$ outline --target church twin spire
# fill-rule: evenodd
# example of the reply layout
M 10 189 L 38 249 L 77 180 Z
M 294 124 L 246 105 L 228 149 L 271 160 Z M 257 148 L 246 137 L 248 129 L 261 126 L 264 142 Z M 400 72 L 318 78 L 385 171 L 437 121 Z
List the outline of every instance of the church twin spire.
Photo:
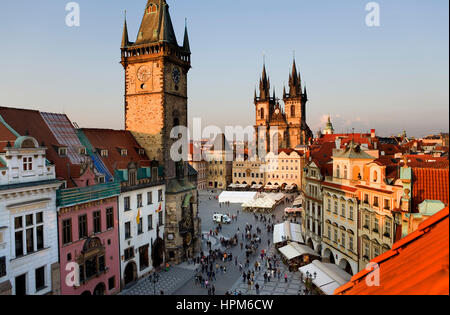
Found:
M 306 86 L 302 92 L 302 85 L 301 76 L 297 69 L 296 62 L 294 58 L 293 62 L 292 71 L 289 76 L 289 95 L 286 91 L 286 87 L 283 88 L 283 99 L 289 98 L 302 97 L 307 97 L 306 90 Z M 267 74 L 265 63 L 264 62 L 262 74 L 260 81 L 259 92 L 259 100 L 270 100 L 270 80 Z M 258 98 L 255 89 L 255 100 Z M 275 89 L 274 91 L 273 99 L 275 100 Z

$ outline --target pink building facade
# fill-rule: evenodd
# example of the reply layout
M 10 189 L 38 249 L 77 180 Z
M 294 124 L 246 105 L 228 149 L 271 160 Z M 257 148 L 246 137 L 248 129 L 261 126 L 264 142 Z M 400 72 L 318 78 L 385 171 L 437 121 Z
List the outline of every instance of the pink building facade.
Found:
M 108 295 L 117 294 L 120 290 L 120 272 L 118 226 L 118 197 L 120 193 L 120 186 L 115 181 L 103 184 L 60 190 L 57 195 L 58 205 L 58 222 L 60 255 L 61 295 Z M 87 173 L 79 179 L 77 185 L 84 179 L 86 183 L 95 183 L 88 178 L 93 174 Z

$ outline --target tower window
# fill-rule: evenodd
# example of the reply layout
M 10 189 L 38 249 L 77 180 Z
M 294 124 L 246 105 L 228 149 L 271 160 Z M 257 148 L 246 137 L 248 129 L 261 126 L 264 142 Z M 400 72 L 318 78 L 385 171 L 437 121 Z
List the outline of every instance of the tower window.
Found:
M 147 9 L 147 14 L 153 14 L 157 12 L 157 5 L 155 4 L 150 4 Z
M 295 113 L 296 115 L 295 110 L 295 106 L 291 106 L 291 116 L 294 117 L 295 117 Z

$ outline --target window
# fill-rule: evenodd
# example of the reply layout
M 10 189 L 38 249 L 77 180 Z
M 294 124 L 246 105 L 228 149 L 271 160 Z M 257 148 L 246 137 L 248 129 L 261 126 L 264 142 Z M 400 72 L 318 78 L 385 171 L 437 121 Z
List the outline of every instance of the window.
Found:
M 353 238 L 351 235 L 349 238 L 349 250 L 353 251 Z
M 387 199 L 385 199 L 384 202 L 384 209 L 386 210 L 390 210 L 390 201 Z
M 379 205 L 379 198 L 375 196 L 374 199 L 373 207 L 374 205 L 374 207 L 378 207 Z
M 131 206 L 130 197 L 125 197 L 124 200 L 124 207 L 125 211 L 127 211 L 131 210 Z
M 7 272 L 6 271 L 6 257 L 0 257 L 0 278 L 6 276 Z
M 106 218 L 107 228 L 108 230 L 113 228 L 114 226 L 114 215 L 113 208 L 108 208 L 106 211 Z
M 158 202 L 162 202 L 163 200 L 163 190 L 158 190 Z
M 43 213 L 42 212 L 35 214 L 37 215 L 32 214 L 14 218 L 15 234 L 15 249 L 16 257 L 32 253 L 36 251 L 44 248 L 44 238 L 43 217 Z M 34 220 L 36 216 L 36 224 Z M 25 227 L 23 224 L 25 220 Z
M 99 211 L 97 211 L 93 213 L 94 233 L 100 233 L 101 231 L 101 212 Z
M 138 154 L 140 155 L 144 155 L 145 154 L 145 150 L 141 148 L 141 149 L 138 150 Z
M 332 227 L 328 226 L 328 239 L 331 239 L 331 228 Z
M 24 157 L 23 160 L 23 171 L 29 171 L 33 170 L 32 159 L 31 157 Z
M 114 276 L 108 279 L 108 290 L 110 290 L 110 291 L 114 289 L 115 287 L 115 276 Z
M 66 157 L 67 155 L 67 148 L 63 147 L 65 148 L 58 148 L 58 153 L 60 157 Z
M 354 210 L 353 206 L 350 206 L 349 209 L 349 219 L 352 220 L 353 220 L 354 216 Z
M 369 204 L 369 195 L 368 194 L 364 194 L 364 202 L 365 204 Z
M 367 259 L 369 259 L 370 255 L 370 248 L 368 242 L 365 242 L 364 245 L 364 257 Z
M 291 117 L 295 117 L 295 106 L 291 106 Z
M 127 156 L 127 150 L 125 149 L 121 149 L 121 156 L 124 156 L 122 157 Z
M 378 180 L 378 172 L 376 171 L 374 171 L 373 176 L 373 182 L 377 182 Z
M 153 229 L 153 215 L 148 215 L 148 231 L 154 230 Z
M 334 229 L 334 242 L 337 243 L 338 239 L 338 233 L 337 229 Z
M 161 210 L 158 214 L 158 222 L 159 226 L 160 226 L 164 225 L 163 214 L 163 213 Z
M 375 232 L 379 232 L 379 219 L 377 218 L 375 218 L 374 222 L 374 226 L 373 231 Z
M 87 155 L 87 151 L 86 148 L 82 147 L 80 147 L 78 151 L 79 154 L 82 155 Z
M 328 210 L 330 213 L 331 209 L 331 199 L 328 199 L 327 211 Z
M 365 214 L 365 218 L 364 225 L 365 228 L 369 229 L 370 225 L 370 216 L 369 214 Z
M 374 249 L 374 258 L 379 256 L 380 255 L 380 251 L 378 246 L 375 246 Z
M 88 236 L 87 225 L 87 215 L 81 215 L 83 216 L 79 216 L 78 221 L 79 219 L 79 239 L 82 239 Z
M 131 222 L 126 222 L 125 225 L 125 239 L 130 239 L 131 237 Z
M 345 232 L 342 232 L 341 239 L 341 244 L 345 249 L 346 243 L 346 236 Z
M 104 149 L 102 150 L 101 151 L 101 156 L 104 157 L 108 157 L 108 150 Z
M 68 244 L 72 242 L 72 224 L 71 219 L 68 219 L 63 221 L 63 245 Z
M 128 177 L 129 181 L 129 186 L 135 186 L 136 184 L 137 177 L 136 172 L 136 171 L 132 170 L 134 171 L 129 171 L 129 179 Z
M 148 253 L 149 249 L 149 245 L 146 245 L 139 248 L 139 265 L 140 271 L 141 271 L 149 267 L 149 257 Z
M 153 204 L 153 199 L 152 192 L 148 192 L 147 195 L 147 205 L 149 205 Z
M 340 168 L 339 164 L 336 168 L 336 177 L 339 178 L 340 178 Z
M 127 261 L 133 258 L 134 258 L 134 247 L 130 247 L 130 248 L 125 249 L 124 254 L 124 260 Z
M 387 221 L 386 219 L 384 228 L 384 234 L 386 237 L 390 237 L 391 233 L 391 223 L 388 219 Z
M 37 292 L 45 288 L 45 266 L 35 270 L 35 274 L 36 292 Z
M 346 216 L 346 207 L 345 203 L 342 203 L 341 206 L 341 217 L 345 218 Z
M 142 218 L 139 218 L 139 222 L 137 226 L 138 230 L 138 235 L 144 234 L 143 233 L 143 223 Z
M 339 202 L 335 201 L 334 208 L 334 214 L 338 214 L 338 203 Z
M 142 194 L 138 194 L 137 197 L 137 208 L 139 208 L 143 207 Z
M 348 171 L 347 166 L 344 166 L 344 178 L 347 179 L 348 175 Z

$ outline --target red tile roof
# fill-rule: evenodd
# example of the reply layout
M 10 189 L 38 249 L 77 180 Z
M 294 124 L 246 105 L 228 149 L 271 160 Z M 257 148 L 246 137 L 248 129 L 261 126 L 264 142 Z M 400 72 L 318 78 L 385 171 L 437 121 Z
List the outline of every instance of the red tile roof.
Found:
M 0 107 L 0 114 L 8 125 L 21 135 L 25 135 L 28 131 L 28 134 L 36 139 L 40 144 L 44 143 L 48 147 L 46 154 L 48 160 L 55 165 L 56 174 L 57 178 L 66 180 L 68 188 L 75 187 L 75 183 L 71 179 L 80 177 L 80 165 L 73 165 L 68 157 L 60 157 L 56 149 L 51 144 L 58 144 L 58 142 L 41 115 L 39 111 L 4 107 Z
M 150 166 L 150 162 L 148 157 L 144 152 L 144 155 L 139 155 L 139 150 L 141 147 L 137 142 L 131 133 L 132 132 L 121 130 L 99 129 L 82 129 L 83 132 L 88 139 L 94 149 L 97 148 L 108 149 L 108 157 L 101 157 L 103 162 L 111 173 L 113 175 L 115 170 L 126 169 L 131 162 L 137 163 L 139 167 L 143 167 Z M 122 148 L 128 151 L 126 156 L 122 156 L 121 152 Z
M 0 152 L 4 152 L 5 147 L 7 146 L 8 142 L 13 146 L 15 141 L 17 137 L 2 123 L 0 121 Z
M 356 192 L 357 190 L 356 188 L 348 186 L 337 184 L 328 182 L 324 182 L 323 181 L 322 186 L 327 186 L 333 188 L 340 189 L 338 190 L 343 190 L 351 192 Z
M 412 210 L 414 212 L 418 205 L 425 200 L 441 200 L 444 204 L 449 205 L 449 169 L 425 168 L 412 168 L 413 173 Z
M 351 281 L 335 291 L 335 295 L 449 295 L 449 207 L 443 210 L 422 223 L 416 231 L 394 244 L 391 250 L 371 261 L 379 265 L 380 286 L 367 286 L 366 279 L 371 271 L 364 270 L 352 277 Z

